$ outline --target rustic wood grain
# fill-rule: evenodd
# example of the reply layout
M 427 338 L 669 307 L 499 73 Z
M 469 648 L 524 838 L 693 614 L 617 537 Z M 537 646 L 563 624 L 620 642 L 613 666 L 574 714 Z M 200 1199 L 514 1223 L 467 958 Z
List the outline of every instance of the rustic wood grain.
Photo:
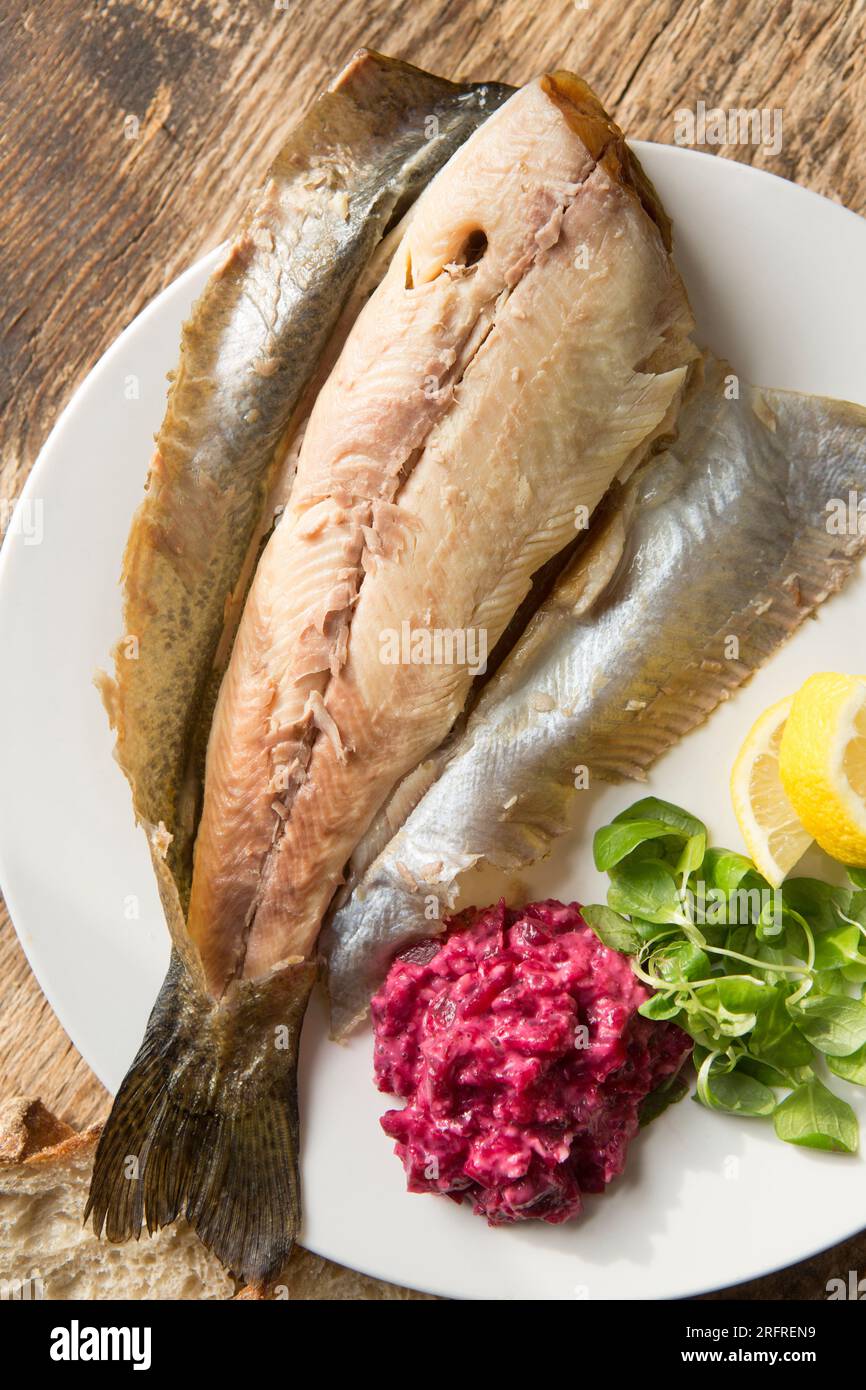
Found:
M 438 0 L 275 0 L 47 0 L 20 2 L 0 15 L 0 420 L 0 499 L 15 499 L 60 409 L 107 346 L 155 293 L 231 229 L 242 205 L 299 113 L 332 72 L 363 43 L 453 76 L 521 81 L 547 66 L 568 66 L 586 76 L 631 136 L 672 143 L 675 110 L 696 106 L 781 108 L 784 140 L 778 156 L 745 144 L 716 151 L 793 179 L 861 213 L 866 211 L 866 2 L 822 0 L 659 0 L 653 4 L 611 0 Z M 0 917 L 0 1095 L 36 1094 L 76 1127 L 104 1114 L 107 1097 L 52 1016 L 3 913 Z M 825 1297 L 826 1278 L 866 1267 L 866 1236 L 825 1256 L 743 1289 L 749 1297 Z

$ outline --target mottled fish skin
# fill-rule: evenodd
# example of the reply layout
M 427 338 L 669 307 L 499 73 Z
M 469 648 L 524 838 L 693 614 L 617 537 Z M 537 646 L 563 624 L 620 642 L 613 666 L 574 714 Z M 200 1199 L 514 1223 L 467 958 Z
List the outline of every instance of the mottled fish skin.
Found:
M 576 513 L 591 514 L 615 476 L 630 471 L 677 408 L 695 352 L 689 303 L 667 250 L 665 221 L 649 185 L 588 87 L 566 73 L 527 84 L 463 145 L 422 196 L 390 268 L 356 323 L 310 417 L 288 506 L 258 565 L 217 704 L 208 748 L 204 803 L 196 844 L 188 926 L 216 997 L 233 978 L 258 979 L 308 958 L 348 857 L 397 781 L 440 744 L 465 704 L 473 678 L 466 663 L 383 663 L 381 637 L 402 624 L 451 632 L 483 631 L 492 649 L 529 591 L 533 574 L 574 538 Z
M 132 526 L 123 565 L 124 636 L 115 650 L 115 680 L 100 681 L 117 736 L 116 755 L 132 786 L 135 814 L 147 831 L 170 925 L 181 947 L 191 871 L 191 851 L 199 805 L 204 745 L 218 685 L 225 624 L 242 603 L 276 470 L 280 469 L 295 409 L 358 279 L 388 227 L 459 145 L 511 92 L 498 84 L 458 85 L 375 53 L 361 51 L 316 102 L 287 140 L 184 328 L 180 358 L 150 469 L 147 492 Z
M 476 704 L 465 731 L 440 774 L 323 933 L 334 1032 L 339 1036 L 361 1019 L 396 950 L 440 930 L 437 921 L 454 898 L 457 876 L 481 860 L 510 871 L 542 857 L 568 824 L 577 766 L 602 779 L 642 778 L 656 759 L 748 679 L 823 600 L 842 586 L 866 545 L 864 534 L 838 536 L 828 527 L 828 502 L 866 490 L 866 409 L 845 402 L 739 385 L 739 399 L 728 399 L 729 368 L 709 358 L 704 383 L 681 412 L 676 443 L 645 465 L 611 506 Z M 738 656 L 731 658 L 730 637 L 738 639 Z

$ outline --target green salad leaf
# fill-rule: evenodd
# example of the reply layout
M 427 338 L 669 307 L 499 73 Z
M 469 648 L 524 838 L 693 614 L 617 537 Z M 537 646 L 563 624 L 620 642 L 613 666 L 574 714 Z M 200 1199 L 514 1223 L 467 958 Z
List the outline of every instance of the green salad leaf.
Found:
M 618 912 L 637 916 L 643 920 L 662 925 L 673 922 L 686 923 L 674 870 L 671 865 L 660 859 L 640 859 L 630 863 L 628 857 L 609 870 L 611 886 L 608 892 L 608 904 Z
M 638 1012 L 644 1017 L 658 1021 L 668 1021 L 676 1018 L 680 1015 L 681 1009 L 679 1001 L 670 998 L 661 992 L 653 995 L 639 1006 Z
M 587 925 L 591 926 L 606 947 L 631 956 L 641 949 L 643 942 L 640 932 L 628 919 L 609 907 L 602 905 L 592 905 L 584 908 L 581 912 Z
M 771 989 L 769 1001 L 758 1013 L 750 1041 L 750 1054 L 756 1058 L 775 1067 L 784 1073 L 791 1074 L 801 1067 L 810 1065 L 813 1057 L 813 1048 L 802 1032 L 798 1029 L 786 1004 L 788 989 L 783 985 L 776 985 Z
M 647 797 L 641 799 L 615 817 L 613 823 L 622 824 L 643 819 L 648 819 L 664 823 L 688 837 L 699 836 L 707 837 L 706 827 L 699 819 L 672 803 L 653 797 Z
M 740 1070 L 735 1069 L 728 1058 L 722 1058 L 718 1053 L 709 1053 L 698 1070 L 697 1087 L 697 1098 L 708 1108 L 721 1110 L 738 1115 L 755 1116 L 767 1116 L 772 1114 L 776 1107 L 776 1098 L 773 1090 L 761 1081 Z
M 827 1063 L 829 1070 L 842 1079 L 857 1085 L 866 1086 L 866 1045 L 859 1048 L 854 1052 L 846 1056 L 827 1056 Z
M 813 1078 L 792 1091 L 775 1109 L 773 1117 L 776 1134 L 787 1142 L 808 1147 L 852 1153 L 856 1152 L 859 1144 L 859 1131 L 856 1117 L 850 1105 L 835 1095 L 817 1078 Z
M 749 859 L 732 851 L 716 848 L 708 848 L 702 866 L 705 879 L 710 886 L 718 888 L 726 894 L 735 891 L 746 877 L 755 873 L 754 866 Z
M 608 871 L 640 845 L 649 840 L 670 835 L 670 827 L 659 821 L 645 820 L 636 820 L 632 822 L 619 824 L 615 822 L 599 830 L 594 838 L 594 855 L 596 867 L 603 872 Z
M 817 937 L 815 948 L 815 970 L 831 970 L 852 965 L 866 965 L 866 959 L 861 950 L 864 940 L 861 928 L 857 924 L 843 925 L 829 929 Z
M 841 994 L 828 994 L 805 998 L 795 1004 L 788 1003 L 788 1007 L 798 1028 L 818 1051 L 832 1056 L 841 1057 L 847 1056 L 858 1050 L 866 1041 L 866 1004 Z
M 687 1079 L 678 1071 L 645 1097 L 639 1108 L 638 1114 L 639 1126 L 644 1127 L 666 1110 L 669 1106 L 681 1100 L 688 1093 L 689 1087 Z

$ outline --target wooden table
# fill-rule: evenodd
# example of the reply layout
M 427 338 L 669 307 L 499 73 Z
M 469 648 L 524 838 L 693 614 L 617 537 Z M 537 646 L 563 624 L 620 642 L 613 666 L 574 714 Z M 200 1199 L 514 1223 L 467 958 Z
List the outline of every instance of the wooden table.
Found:
M 58 413 L 106 347 L 157 292 L 230 231 L 243 204 L 298 114 L 335 69 L 363 43 L 451 76 L 522 81 L 548 66 L 568 66 L 588 79 L 630 136 L 671 143 L 679 108 L 780 108 L 784 116 L 781 151 L 740 144 L 716 151 L 799 182 L 861 213 L 866 212 L 866 7 L 863 0 L 789 0 L 462 0 L 246 0 L 23 0 L 0 17 L 0 303 L 4 319 L 0 348 L 0 416 L 3 420 L 1 498 L 16 497 Z M 0 922 L 0 1095 L 38 1094 L 72 1124 L 81 1125 L 105 1113 L 107 1097 L 58 1024 L 42 995 L 5 914 Z M 826 1255 L 748 1287 L 748 1296 L 823 1298 L 828 1277 L 866 1269 L 866 1235 Z

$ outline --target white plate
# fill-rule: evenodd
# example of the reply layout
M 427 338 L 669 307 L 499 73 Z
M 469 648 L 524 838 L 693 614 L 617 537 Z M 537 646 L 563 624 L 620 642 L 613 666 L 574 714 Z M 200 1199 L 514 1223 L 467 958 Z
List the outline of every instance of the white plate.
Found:
M 128 789 L 111 756 L 112 740 L 91 678 L 121 630 L 117 578 L 130 519 L 138 502 L 183 319 L 215 261 L 216 252 L 185 273 L 122 334 L 73 398 L 46 445 L 23 494 L 32 527 L 42 508 L 43 542 L 29 545 L 23 531 L 10 535 L 0 558 L 0 643 L 5 669 L 0 691 L 0 875 L 18 933 L 39 981 L 70 1037 L 105 1085 L 114 1091 L 134 1053 L 167 964 L 168 947 L 144 839 L 133 827 Z M 388 1104 L 371 1083 L 371 1036 L 365 1031 L 343 1049 L 326 1041 L 322 1003 L 316 1001 L 305 1026 L 302 1053 L 304 1243 L 321 1254 L 385 1278 L 441 1294 L 472 1297 L 626 1298 L 682 1296 L 743 1280 L 809 1255 L 866 1226 L 866 1172 L 863 1160 L 800 1150 L 779 1143 L 766 1123 L 711 1115 L 686 1100 L 635 1142 L 626 1175 L 574 1225 L 490 1230 L 465 1207 L 403 1192 L 403 1173 L 376 1121 Z M 800 188 L 742 165 L 669 147 L 636 146 L 677 226 L 677 257 L 697 313 L 700 336 L 754 382 L 866 400 L 866 222 Z M 862 575 L 821 611 L 744 691 L 656 766 L 648 789 L 688 806 L 706 819 L 716 842 L 740 846 L 726 791 L 731 758 L 756 714 L 818 669 L 866 670 L 866 587 Z M 598 900 L 605 888 L 592 865 L 588 835 L 576 833 L 525 880 L 536 893 Z M 582 825 L 599 825 L 637 795 L 631 786 L 586 792 L 579 806 Z M 866 1119 L 863 1094 L 839 1084 Z

